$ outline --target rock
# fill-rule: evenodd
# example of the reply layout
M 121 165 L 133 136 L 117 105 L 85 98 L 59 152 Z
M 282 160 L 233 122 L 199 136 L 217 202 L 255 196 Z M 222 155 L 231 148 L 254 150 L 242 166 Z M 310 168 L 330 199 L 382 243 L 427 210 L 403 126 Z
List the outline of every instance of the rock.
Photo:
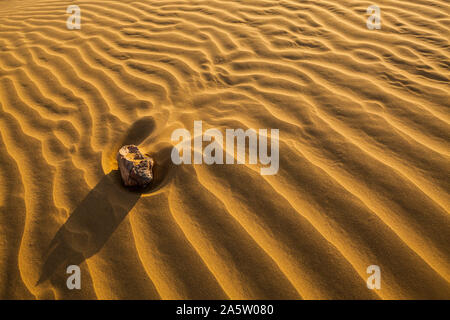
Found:
M 133 145 L 127 145 L 122 147 L 119 151 L 117 155 L 117 160 L 121 175 L 123 181 L 125 186 L 130 186 L 145 187 L 149 185 L 153 180 L 153 173 L 152 169 L 154 164 L 154 160 L 148 156 L 144 156 L 140 151 L 137 146 Z

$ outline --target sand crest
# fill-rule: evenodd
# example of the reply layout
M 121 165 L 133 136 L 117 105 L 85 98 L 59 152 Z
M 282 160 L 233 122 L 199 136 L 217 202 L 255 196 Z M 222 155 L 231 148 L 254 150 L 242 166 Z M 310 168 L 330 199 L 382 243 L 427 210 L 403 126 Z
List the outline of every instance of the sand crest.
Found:
M 67 30 L 67 0 L 0 1 L 0 299 L 415 299 L 450 299 L 450 85 L 450 4 L 443 0 L 377 0 L 382 12 L 382 30 L 367 30 L 367 1 L 219 0 L 165 1 L 75 1 L 81 9 L 81 30 Z M 173 165 L 171 132 L 182 127 L 193 133 L 194 121 L 202 120 L 204 129 L 215 128 L 224 133 L 228 128 L 279 128 L 279 169 L 276 175 L 260 175 L 260 165 Z M 143 192 L 130 192 L 121 185 L 115 157 L 120 146 L 133 143 L 156 159 L 155 184 Z M 68 290 L 66 269 L 71 263 L 81 266 L 82 290 Z M 369 290 L 366 284 L 370 264 L 381 267 L 381 290 Z

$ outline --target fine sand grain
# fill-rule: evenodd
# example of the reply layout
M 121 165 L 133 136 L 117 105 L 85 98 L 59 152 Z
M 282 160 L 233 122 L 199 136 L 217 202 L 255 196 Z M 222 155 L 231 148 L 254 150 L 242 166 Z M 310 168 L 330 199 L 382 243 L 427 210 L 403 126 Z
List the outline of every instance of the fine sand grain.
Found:
M 450 85 L 450 3 L 445 0 L 376 0 L 381 10 L 382 30 L 369 30 L 366 26 L 368 1 L 232 0 L 103 1 L 1 0 L 0 5 L 0 299 L 20 299 L 376 299 L 450 299 Z M 260 175 L 260 165 L 174 165 L 170 159 L 172 131 L 181 127 L 193 132 L 193 120 L 202 120 L 204 129 L 251 128 L 279 128 L 280 167 L 277 175 Z M 121 186 L 115 155 L 123 144 L 134 144 L 156 159 L 154 187 L 143 192 L 131 192 Z M 68 290 L 66 269 L 69 264 L 81 266 L 82 290 Z M 81 30 L 67 30 L 67 5 L 76 3 L 81 9 Z M 368 290 L 366 268 L 371 265 L 381 266 L 381 290 Z

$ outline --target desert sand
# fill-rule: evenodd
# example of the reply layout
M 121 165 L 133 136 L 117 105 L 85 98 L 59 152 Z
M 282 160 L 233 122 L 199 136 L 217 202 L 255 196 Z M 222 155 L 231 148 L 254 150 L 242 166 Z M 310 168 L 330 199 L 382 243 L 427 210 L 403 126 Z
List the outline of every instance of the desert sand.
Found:
M 102 1 L 2 0 L 0 4 L 0 299 L 450 299 L 450 49 L 450 2 L 443 0 L 312 1 L 282 0 Z M 276 175 L 261 176 L 258 165 L 174 165 L 171 160 L 171 133 L 180 127 L 192 131 L 194 120 L 202 120 L 205 128 L 279 128 L 280 169 Z M 121 145 L 134 144 L 155 158 L 155 183 L 149 191 L 135 192 L 122 187 L 115 157 Z M 66 266 L 74 264 L 81 266 L 82 290 L 68 290 Z M 373 3 L 381 7 L 381 30 L 368 30 L 366 8 Z M 67 30 L 67 5 L 76 4 L 81 8 L 81 29 Z M 381 271 L 381 290 L 368 290 L 366 268 L 377 264 Z

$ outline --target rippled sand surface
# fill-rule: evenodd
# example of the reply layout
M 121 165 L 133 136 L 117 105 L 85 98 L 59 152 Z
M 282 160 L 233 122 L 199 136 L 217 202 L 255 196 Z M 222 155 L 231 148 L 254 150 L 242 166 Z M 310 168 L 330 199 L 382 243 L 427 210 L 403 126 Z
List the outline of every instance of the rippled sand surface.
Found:
M 81 9 L 81 30 L 66 29 L 68 1 L 0 1 L 0 298 L 21 299 L 267 299 L 395 299 L 450 298 L 450 109 L 450 3 L 443 0 L 376 0 L 381 9 L 382 30 L 368 30 L 366 26 L 368 1 L 330 1 L 259 0 L 223 1 L 75 1 Z M 202 120 L 204 128 L 278 128 L 280 132 L 280 168 L 277 175 L 262 176 L 256 165 L 173 165 L 170 158 L 172 132 L 181 127 L 193 132 L 193 120 Z M 132 142 L 157 160 L 155 187 L 143 193 L 131 192 L 121 186 L 114 155 L 120 146 Z M 82 290 L 67 290 L 66 266 L 81 265 Z M 369 290 L 366 284 L 368 265 L 381 267 L 381 290 Z

